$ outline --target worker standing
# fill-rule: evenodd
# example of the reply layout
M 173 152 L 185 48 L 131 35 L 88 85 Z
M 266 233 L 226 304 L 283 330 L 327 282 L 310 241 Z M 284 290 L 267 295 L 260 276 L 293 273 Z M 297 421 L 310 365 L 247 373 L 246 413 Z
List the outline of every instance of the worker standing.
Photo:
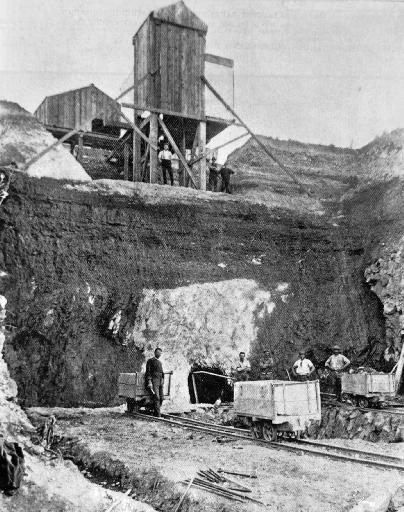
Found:
M 251 372 L 251 366 L 249 362 L 246 358 L 246 354 L 243 351 L 239 353 L 239 360 L 237 364 L 234 376 L 236 381 L 245 381 L 249 380 L 250 370 Z
M 233 170 L 229 168 L 224 165 L 221 169 L 220 171 L 221 179 L 221 192 L 225 192 L 231 194 L 231 186 L 230 182 L 231 176 L 235 172 Z
M 212 192 L 217 192 L 218 182 L 218 177 L 220 172 L 217 165 L 216 160 L 216 159 L 213 155 L 209 168 L 209 187 Z
M 343 372 L 350 364 L 350 360 L 342 354 L 341 346 L 336 345 L 332 347 L 333 354 L 329 357 L 325 363 L 325 367 L 329 369 L 332 373 L 331 374 L 333 379 L 334 389 L 338 400 L 342 399 L 341 398 L 341 377 Z
M 149 359 L 146 364 L 146 372 L 145 376 L 146 382 L 146 386 L 151 394 L 154 407 L 154 412 L 155 416 L 160 417 L 161 415 L 161 406 L 163 402 L 163 397 L 164 375 L 162 364 L 160 360 L 162 352 L 161 348 L 156 348 L 154 352 L 154 357 Z
M 393 369 L 397 363 L 399 359 L 399 352 L 396 346 L 395 345 L 394 340 L 391 340 L 389 344 L 383 353 L 383 371 L 386 373 L 390 373 Z
M 174 184 L 173 174 L 172 167 L 172 161 L 173 155 L 169 149 L 169 145 L 165 142 L 163 150 L 159 152 L 158 157 L 160 164 L 162 168 L 163 179 L 163 183 L 167 185 L 167 173 L 168 173 L 172 187 Z
M 260 372 L 260 379 L 263 380 L 273 380 L 274 378 L 274 360 L 271 351 L 267 350 L 264 353 L 263 359 L 261 360 L 259 364 Z
M 304 350 L 299 351 L 299 359 L 293 364 L 292 371 L 294 376 L 297 381 L 305 381 L 309 380 L 311 375 L 315 370 L 315 368 L 313 364 L 310 360 L 306 358 L 306 354 Z

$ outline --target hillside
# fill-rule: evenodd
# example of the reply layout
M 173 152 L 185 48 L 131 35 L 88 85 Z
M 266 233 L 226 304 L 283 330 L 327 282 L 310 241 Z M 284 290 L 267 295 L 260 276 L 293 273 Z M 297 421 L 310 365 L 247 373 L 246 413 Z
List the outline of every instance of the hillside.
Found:
M 350 149 L 301 143 L 294 141 L 285 141 L 261 136 L 260 139 L 268 148 L 291 172 L 303 186 L 304 190 L 303 195 L 307 196 L 313 202 L 324 200 L 328 201 L 337 199 L 347 190 L 358 182 L 357 151 Z M 250 139 L 242 146 L 229 155 L 227 162 L 236 172 L 234 179 L 234 191 L 251 197 L 264 198 L 273 194 L 292 198 L 301 197 L 302 192 L 292 179 L 284 173 L 277 164 L 270 159 L 254 140 Z

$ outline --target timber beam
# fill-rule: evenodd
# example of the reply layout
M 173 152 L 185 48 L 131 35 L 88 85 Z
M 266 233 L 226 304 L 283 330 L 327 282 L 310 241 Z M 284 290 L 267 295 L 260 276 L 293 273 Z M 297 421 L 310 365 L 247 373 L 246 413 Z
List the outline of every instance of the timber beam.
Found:
M 185 158 L 179 149 L 163 120 L 161 120 L 158 116 L 158 121 L 162 129 L 171 145 L 178 157 L 180 161 L 187 173 L 194 187 L 197 188 L 192 172 Z

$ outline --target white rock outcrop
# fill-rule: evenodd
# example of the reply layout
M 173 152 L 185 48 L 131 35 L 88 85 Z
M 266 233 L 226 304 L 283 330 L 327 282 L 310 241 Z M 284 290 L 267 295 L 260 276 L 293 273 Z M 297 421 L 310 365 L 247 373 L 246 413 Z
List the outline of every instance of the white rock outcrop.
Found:
M 228 371 L 234 364 L 241 350 L 249 353 L 256 340 L 259 322 L 266 314 L 271 314 L 275 306 L 270 292 L 262 289 L 254 280 L 235 279 L 225 281 L 190 285 L 173 289 L 145 290 L 141 301 L 138 307 L 134 327 L 126 332 L 127 343 L 132 342 L 140 349 L 145 351 L 146 358 L 151 357 L 156 346 L 160 346 L 163 350 L 162 362 L 165 370 L 170 370 L 174 372 L 172 380 L 172 396 L 177 406 L 189 404 L 188 378 L 191 367 L 194 363 L 222 368 Z

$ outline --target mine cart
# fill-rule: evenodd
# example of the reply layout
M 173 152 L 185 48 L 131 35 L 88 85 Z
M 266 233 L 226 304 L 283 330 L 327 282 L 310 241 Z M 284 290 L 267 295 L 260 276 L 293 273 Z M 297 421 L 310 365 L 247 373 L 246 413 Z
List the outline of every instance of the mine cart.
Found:
M 119 375 L 118 384 L 119 385 L 118 396 L 121 397 L 126 398 L 128 412 L 138 412 L 142 406 L 147 410 L 153 408 L 151 395 L 146 386 L 145 377 L 145 372 L 138 372 L 136 373 L 122 373 Z M 164 389 L 163 391 L 165 400 L 170 396 L 171 386 L 171 377 L 173 372 L 164 372 Z
M 319 381 L 298 382 L 271 380 L 260 381 L 236 382 L 234 386 L 234 411 L 237 416 L 247 418 L 251 423 L 251 427 L 254 437 L 271 441 L 275 441 L 278 435 L 295 436 L 299 437 L 310 420 L 321 420 L 321 405 Z
M 360 407 L 376 406 L 381 406 L 387 397 L 393 397 L 395 394 L 395 375 L 386 373 L 378 373 L 374 374 L 363 372 L 361 373 L 343 373 L 341 379 L 342 399 L 345 400 L 349 399 L 353 401 Z

